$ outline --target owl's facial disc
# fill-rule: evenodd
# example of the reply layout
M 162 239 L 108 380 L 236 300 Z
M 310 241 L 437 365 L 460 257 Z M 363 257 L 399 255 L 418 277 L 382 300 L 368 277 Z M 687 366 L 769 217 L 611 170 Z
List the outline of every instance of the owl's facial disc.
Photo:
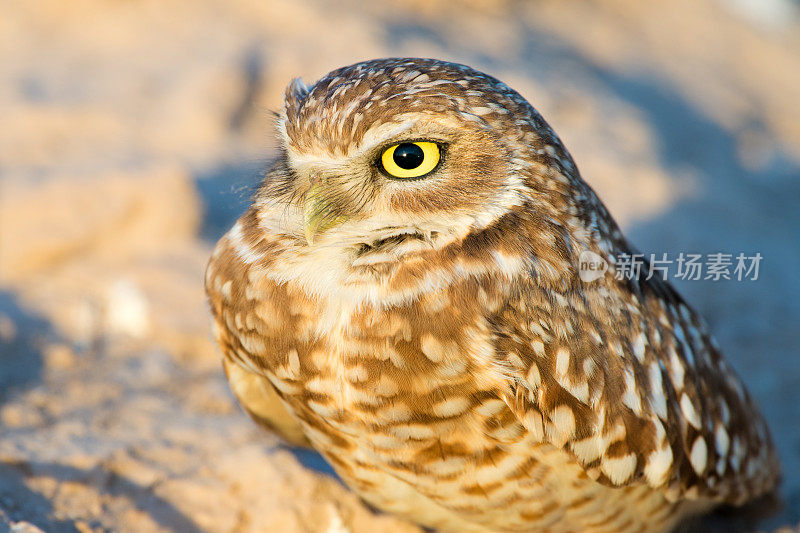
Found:
M 383 178 L 397 182 L 408 182 L 422 180 L 432 176 L 439 168 L 442 161 L 446 144 L 431 140 L 412 140 L 400 142 L 395 142 L 371 152 L 379 154 L 373 157 L 359 158 L 340 172 L 326 178 L 319 175 L 313 176 L 305 197 L 303 209 L 304 234 L 309 245 L 313 245 L 321 234 L 346 222 L 358 215 L 365 215 L 365 204 L 379 196 L 381 191 L 379 183 Z M 363 173 L 356 173 L 355 177 L 347 174 L 359 165 L 366 166 L 374 174 L 374 168 L 379 171 L 381 177 L 373 175 L 365 178 Z M 365 234 L 365 241 L 377 242 L 383 238 L 371 239 Z M 416 233 L 411 231 L 400 231 L 398 235 Z
M 287 172 L 283 187 L 275 187 L 303 215 L 296 221 L 307 246 L 337 248 L 360 260 L 371 254 L 373 260 L 380 254 L 391 262 L 422 250 L 441 247 L 464 236 L 473 229 L 485 227 L 521 200 L 519 176 L 509 166 L 509 148 L 493 129 L 480 121 L 465 121 L 459 113 L 419 111 L 398 113 L 374 122 L 360 137 L 336 147 L 338 128 L 315 129 L 321 117 L 303 124 L 307 132 L 284 136 Z

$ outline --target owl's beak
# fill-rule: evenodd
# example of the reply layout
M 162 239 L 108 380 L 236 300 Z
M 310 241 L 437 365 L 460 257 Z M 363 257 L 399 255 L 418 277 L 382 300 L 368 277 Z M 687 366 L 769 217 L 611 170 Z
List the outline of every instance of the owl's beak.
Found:
M 349 218 L 331 193 L 330 188 L 324 181 L 314 181 L 306 194 L 304 209 L 304 232 L 307 243 L 311 246 L 320 234 L 344 222 Z

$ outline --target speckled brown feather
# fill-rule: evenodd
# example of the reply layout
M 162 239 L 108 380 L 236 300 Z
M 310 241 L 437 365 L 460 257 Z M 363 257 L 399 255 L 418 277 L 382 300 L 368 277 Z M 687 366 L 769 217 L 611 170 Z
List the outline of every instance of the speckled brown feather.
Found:
M 289 86 L 279 128 L 284 148 L 250 209 L 216 247 L 207 271 L 206 285 L 233 389 L 249 413 L 296 441 L 301 433 L 329 460 L 345 482 L 374 505 L 432 527 L 456 531 L 664 531 L 682 517 L 724 503 L 740 504 L 775 489 L 778 476 L 777 460 L 763 420 L 697 316 L 663 280 L 618 280 L 613 276 L 615 258 L 632 250 L 593 191 L 582 181 L 570 157 L 550 128 L 523 98 L 499 81 L 463 66 L 431 60 L 389 59 L 362 63 L 336 70 L 309 88 L 297 80 Z M 441 167 L 432 177 L 409 184 L 387 180 L 373 163 L 382 148 L 415 137 L 435 140 L 447 147 Z M 325 207 L 338 222 L 312 246 L 302 236 L 302 206 L 312 183 L 326 190 Z M 591 282 L 582 282 L 575 269 L 582 251 L 592 251 L 611 263 L 610 274 Z M 259 398 L 258 390 L 274 390 L 283 406 L 276 409 L 270 392 Z

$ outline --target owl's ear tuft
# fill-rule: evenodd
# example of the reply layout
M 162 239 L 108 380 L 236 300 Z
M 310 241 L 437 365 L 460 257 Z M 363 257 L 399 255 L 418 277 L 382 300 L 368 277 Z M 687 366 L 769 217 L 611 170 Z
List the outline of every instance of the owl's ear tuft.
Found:
M 301 78 L 293 78 L 288 85 L 285 91 L 284 100 L 284 104 L 287 111 L 292 110 L 297 110 L 302 104 L 309 93 L 309 89 Z

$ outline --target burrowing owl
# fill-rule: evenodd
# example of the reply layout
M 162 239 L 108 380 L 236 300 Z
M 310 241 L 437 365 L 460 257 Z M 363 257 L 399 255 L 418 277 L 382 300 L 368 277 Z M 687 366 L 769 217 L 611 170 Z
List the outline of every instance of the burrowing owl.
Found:
M 308 442 L 330 462 L 346 484 L 374 506 L 427 526 L 452 531 L 664 531 L 682 517 L 725 503 L 740 504 L 775 489 L 779 468 L 765 423 L 698 316 L 668 284 L 658 278 L 616 279 L 615 258 L 632 250 L 552 130 L 524 98 L 500 81 L 462 65 L 424 59 L 383 59 L 337 69 L 308 88 L 299 79 L 290 83 L 277 121 L 281 150 L 249 209 L 216 246 L 205 278 L 230 385 L 251 416 L 297 443 Z M 590 251 L 611 264 L 608 275 L 583 282 L 577 268 L 580 253 Z

